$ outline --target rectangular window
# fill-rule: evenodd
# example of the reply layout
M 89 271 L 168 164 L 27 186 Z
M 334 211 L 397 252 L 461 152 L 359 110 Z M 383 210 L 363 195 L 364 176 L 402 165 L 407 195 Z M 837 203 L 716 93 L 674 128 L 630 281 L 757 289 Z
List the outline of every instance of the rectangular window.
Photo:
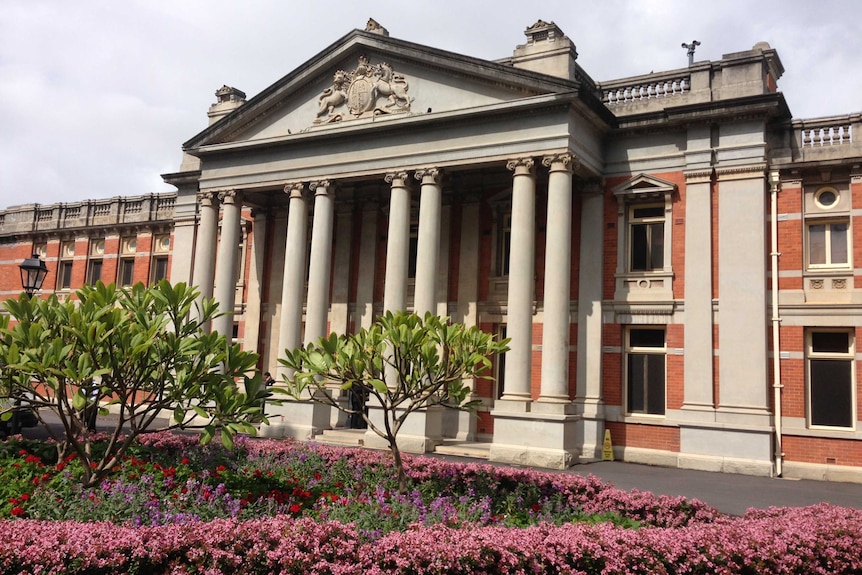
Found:
M 808 225 L 808 263 L 810 268 L 847 268 L 849 264 L 849 226 L 847 221 L 814 222 Z
M 665 210 L 664 205 L 658 206 L 635 206 L 630 208 L 629 226 L 630 250 L 630 266 L 629 271 L 637 272 L 662 270 L 664 266 L 664 240 Z
M 509 272 L 509 258 L 511 243 L 511 226 L 512 216 L 510 206 L 501 206 L 498 210 L 496 223 L 497 227 L 496 250 L 496 276 L 508 276 Z
M 117 281 L 120 286 L 132 286 L 134 279 L 134 265 L 135 261 L 134 258 L 124 258 L 120 260 L 118 271 L 118 276 Z
M 627 413 L 658 415 L 665 415 L 665 397 L 666 333 L 664 328 L 632 328 L 627 329 L 625 358 L 626 366 L 627 398 Z
M 101 279 L 103 263 L 102 259 L 95 260 L 91 259 L 88 264 L 87 277 L 87 283 L 90 285 L 94 285 Z
M 808 335 L 807 345 L 809 416 L 811 426 L 854 428 L 854 368 L 855 344 L 852 330 L 811 330 Z
M 168 256 L 158 256 L 153 258 L 150 283 L 152 285 L 157 283 L 163 279 L 167 279 L 168 263 Z
M 69 290 L 71 287 L 72 271 L 73 261 L 62 261 L 59 262 L 57 278 L 57 290 Z

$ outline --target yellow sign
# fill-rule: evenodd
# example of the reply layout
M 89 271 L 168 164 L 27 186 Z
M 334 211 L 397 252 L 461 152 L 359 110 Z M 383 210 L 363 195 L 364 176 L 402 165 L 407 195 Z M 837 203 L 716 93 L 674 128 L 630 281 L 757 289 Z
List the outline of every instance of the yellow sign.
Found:
M 604 437 L 602 453 L 602 461 L 613 461 L 614 459 L 613 449 L 610 430 L 606 429 L 604 433 Z

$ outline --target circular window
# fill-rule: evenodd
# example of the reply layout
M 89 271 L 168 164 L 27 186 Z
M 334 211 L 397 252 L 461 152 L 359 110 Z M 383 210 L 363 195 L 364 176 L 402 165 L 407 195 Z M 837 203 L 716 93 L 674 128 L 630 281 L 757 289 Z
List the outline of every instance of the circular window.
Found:
M 838 194 L 836 190 L 829 188 L 818 191 L 815 195 L 815 202 L 819 207 L 827 209 L 836 205 L 838 201 Z

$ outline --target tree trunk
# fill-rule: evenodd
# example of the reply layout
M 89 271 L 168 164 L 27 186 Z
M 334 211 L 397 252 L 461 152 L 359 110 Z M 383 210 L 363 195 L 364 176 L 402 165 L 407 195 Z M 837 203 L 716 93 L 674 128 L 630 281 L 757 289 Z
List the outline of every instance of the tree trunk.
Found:
M 400 494 L 407 494 L 408 491 L 407 478 L 400 452 L 396 442 L 394 440 L 390 440 L 390 450 L 393 456 L 398 480 L 398 489 Z

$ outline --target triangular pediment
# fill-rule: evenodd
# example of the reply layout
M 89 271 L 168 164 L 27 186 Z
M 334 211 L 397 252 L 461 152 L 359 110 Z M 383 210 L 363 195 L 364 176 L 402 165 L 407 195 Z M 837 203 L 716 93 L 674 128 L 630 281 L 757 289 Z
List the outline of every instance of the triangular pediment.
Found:
M 641 199 L 645 200 L 663 198 L 668 195 L 672 195 L 677 189 L 677 185 L 672 182 L 646 174 L 640 174 L 613 188 L 612 192 L 616 197 L 625 199 L 628 201 L 633 201 Z
M 576 94 L 580 83 L 513 67 L 509 65 L 460 55 L 360 30 L 354 30 L 185 143 L 185 150 L 236 142 L 268 142 L 296 135 L 359 127 L 365 124 L 427 115 L 456 114 L 460 111 L 473 112 L 520 103 L 527 105 L 543 98 Z

